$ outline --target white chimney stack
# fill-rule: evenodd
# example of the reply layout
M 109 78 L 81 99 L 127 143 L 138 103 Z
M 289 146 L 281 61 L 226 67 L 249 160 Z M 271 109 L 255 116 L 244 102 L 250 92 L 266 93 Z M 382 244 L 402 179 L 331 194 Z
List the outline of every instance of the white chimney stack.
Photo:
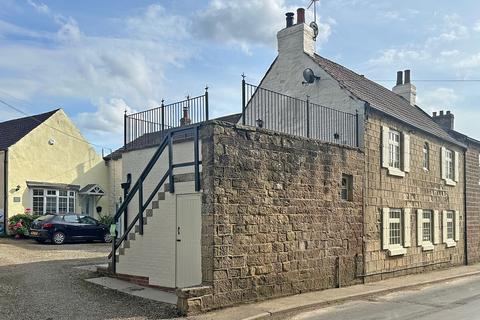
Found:
M 279 56 L 287 54 L 296 54 L 305 52 L 310 55 L 313 55 L 315 51 L 315 33 L 313 28 L 306 24 L 305 25 L 304 9 L 300 8 L 297 12 L 297 24 L 293 24 L 294 16 L 293 12 L 286 13 L 286 27 L 277 33 L 278 47 Z
M 416 88 L 411 82 L 410 74 L 410 70 L 405 70 L 404 72 L 400 71 L 397 72 L 397 79 L 396 86 L 391 90 L 398 95 L 406 99 L 411 105 L 415 105 L 416 103 Z

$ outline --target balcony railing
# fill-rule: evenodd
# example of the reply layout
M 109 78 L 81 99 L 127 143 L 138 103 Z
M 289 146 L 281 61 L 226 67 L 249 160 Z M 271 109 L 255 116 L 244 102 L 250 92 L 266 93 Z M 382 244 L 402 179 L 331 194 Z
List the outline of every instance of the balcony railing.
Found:
M 359 120 L 358 113 L 349 113 L 312 103 L 309 99 L 303 100 L 295 98 L 253 85 L 246 83 L 244 79 L 242 82 L 242 123 L 246 125 L 254 126 L 285 133 L 354 147 L 359 147 L 358 134 Z
M 208 92 L 206 87 L 204 95 L 191 98 L 189 97 L 185 100 L 165 105 L 163 101 L 161 106 L 156 108 L 151 109 L 132 114 L 124 114 L 124 145 L 125 149 L 133 149 L 144 146 L 158 144 L 163 140 L 164 136 L 163 131 L 185 125 L 198 123 L 209 120 Z

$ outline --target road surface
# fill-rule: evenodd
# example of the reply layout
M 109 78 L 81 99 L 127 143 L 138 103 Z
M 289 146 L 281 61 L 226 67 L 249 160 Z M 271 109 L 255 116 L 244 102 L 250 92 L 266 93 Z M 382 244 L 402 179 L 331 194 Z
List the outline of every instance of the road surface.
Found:
M 379 320 L 458 320 L 466 319 L 471 320 L 480 319 L 480 276 L 475 276 L 408 291 L 403 291 L 380 297 L 375 297 L 365 300 L 355 301 L 341 305 L 321 309 L 293 316 L 286 317 L 285 319 L 304 320 Z

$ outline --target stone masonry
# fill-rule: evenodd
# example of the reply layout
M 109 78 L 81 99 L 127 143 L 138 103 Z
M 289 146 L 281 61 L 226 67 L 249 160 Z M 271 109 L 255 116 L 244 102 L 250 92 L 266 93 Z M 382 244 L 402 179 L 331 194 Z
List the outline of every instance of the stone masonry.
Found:
M 202 128 L 203 178 L 204 196 L 202 214 L 202 259 L 203 287 L 186 289 L 179 291 L 179 307 L 185 312 L 192 313 L 241 303 L 358 283 L 356 274 L 362 270 L 362 242 L 363 220 L 362 211 L 364 156 L 359 150 L 237 125 L 216 122 Z M 352 175 L 353 185 L 352 201 L 341 200 L 340 189 L 342 174 Z
M 410 127 L 377 113 L 371 113 L 366 121 L 365 134 L 366 201 L 365 224 L 365 274 L 370 276 L 365 277 L 365 281 L 373 281 L 409 273 L 422 272 L 438 268 L 464 263 L 464 193 L 463 149 L 426 134 L 418 130 L 412 131 Z M 459 240 L 455 247 L 447 248 L 444 243 L 435 244 L 433 250 L 423 251 L 422 247 L 417 245 L 417 230 L 415 214 L 416 209 L 443 210 L 458 210 L 460 214 L 460 233 Z M 390 257 L 386 250 L 382 250 L 382 207 L 405 208 L 411 208 L 411 246 L 407 248 L 407 254 Z M 382 149 L 382 124 L 410 134 L 410 171 L 403 177 L 390 176 L 381 165 Z M 459 152 L 459 181 L 456 186 L 448 186 L 441 178 L 441 171 L 440 149 L 442 145 Z M 424 170 L 422 165 L 423 153 L 423 146 L 426 141 L 430 147 L 430 170 Z

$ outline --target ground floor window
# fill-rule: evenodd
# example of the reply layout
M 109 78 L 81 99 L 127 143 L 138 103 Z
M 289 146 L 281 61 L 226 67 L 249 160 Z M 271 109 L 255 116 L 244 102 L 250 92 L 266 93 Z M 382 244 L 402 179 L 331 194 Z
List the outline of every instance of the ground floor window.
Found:
M 52 213 L 71 213 L 75 212 L 76 191 L 67 190 L 47 189 L 40 189 L 36 188 L 33 189 L 32 208 L 34 213 L 40 215 Z

